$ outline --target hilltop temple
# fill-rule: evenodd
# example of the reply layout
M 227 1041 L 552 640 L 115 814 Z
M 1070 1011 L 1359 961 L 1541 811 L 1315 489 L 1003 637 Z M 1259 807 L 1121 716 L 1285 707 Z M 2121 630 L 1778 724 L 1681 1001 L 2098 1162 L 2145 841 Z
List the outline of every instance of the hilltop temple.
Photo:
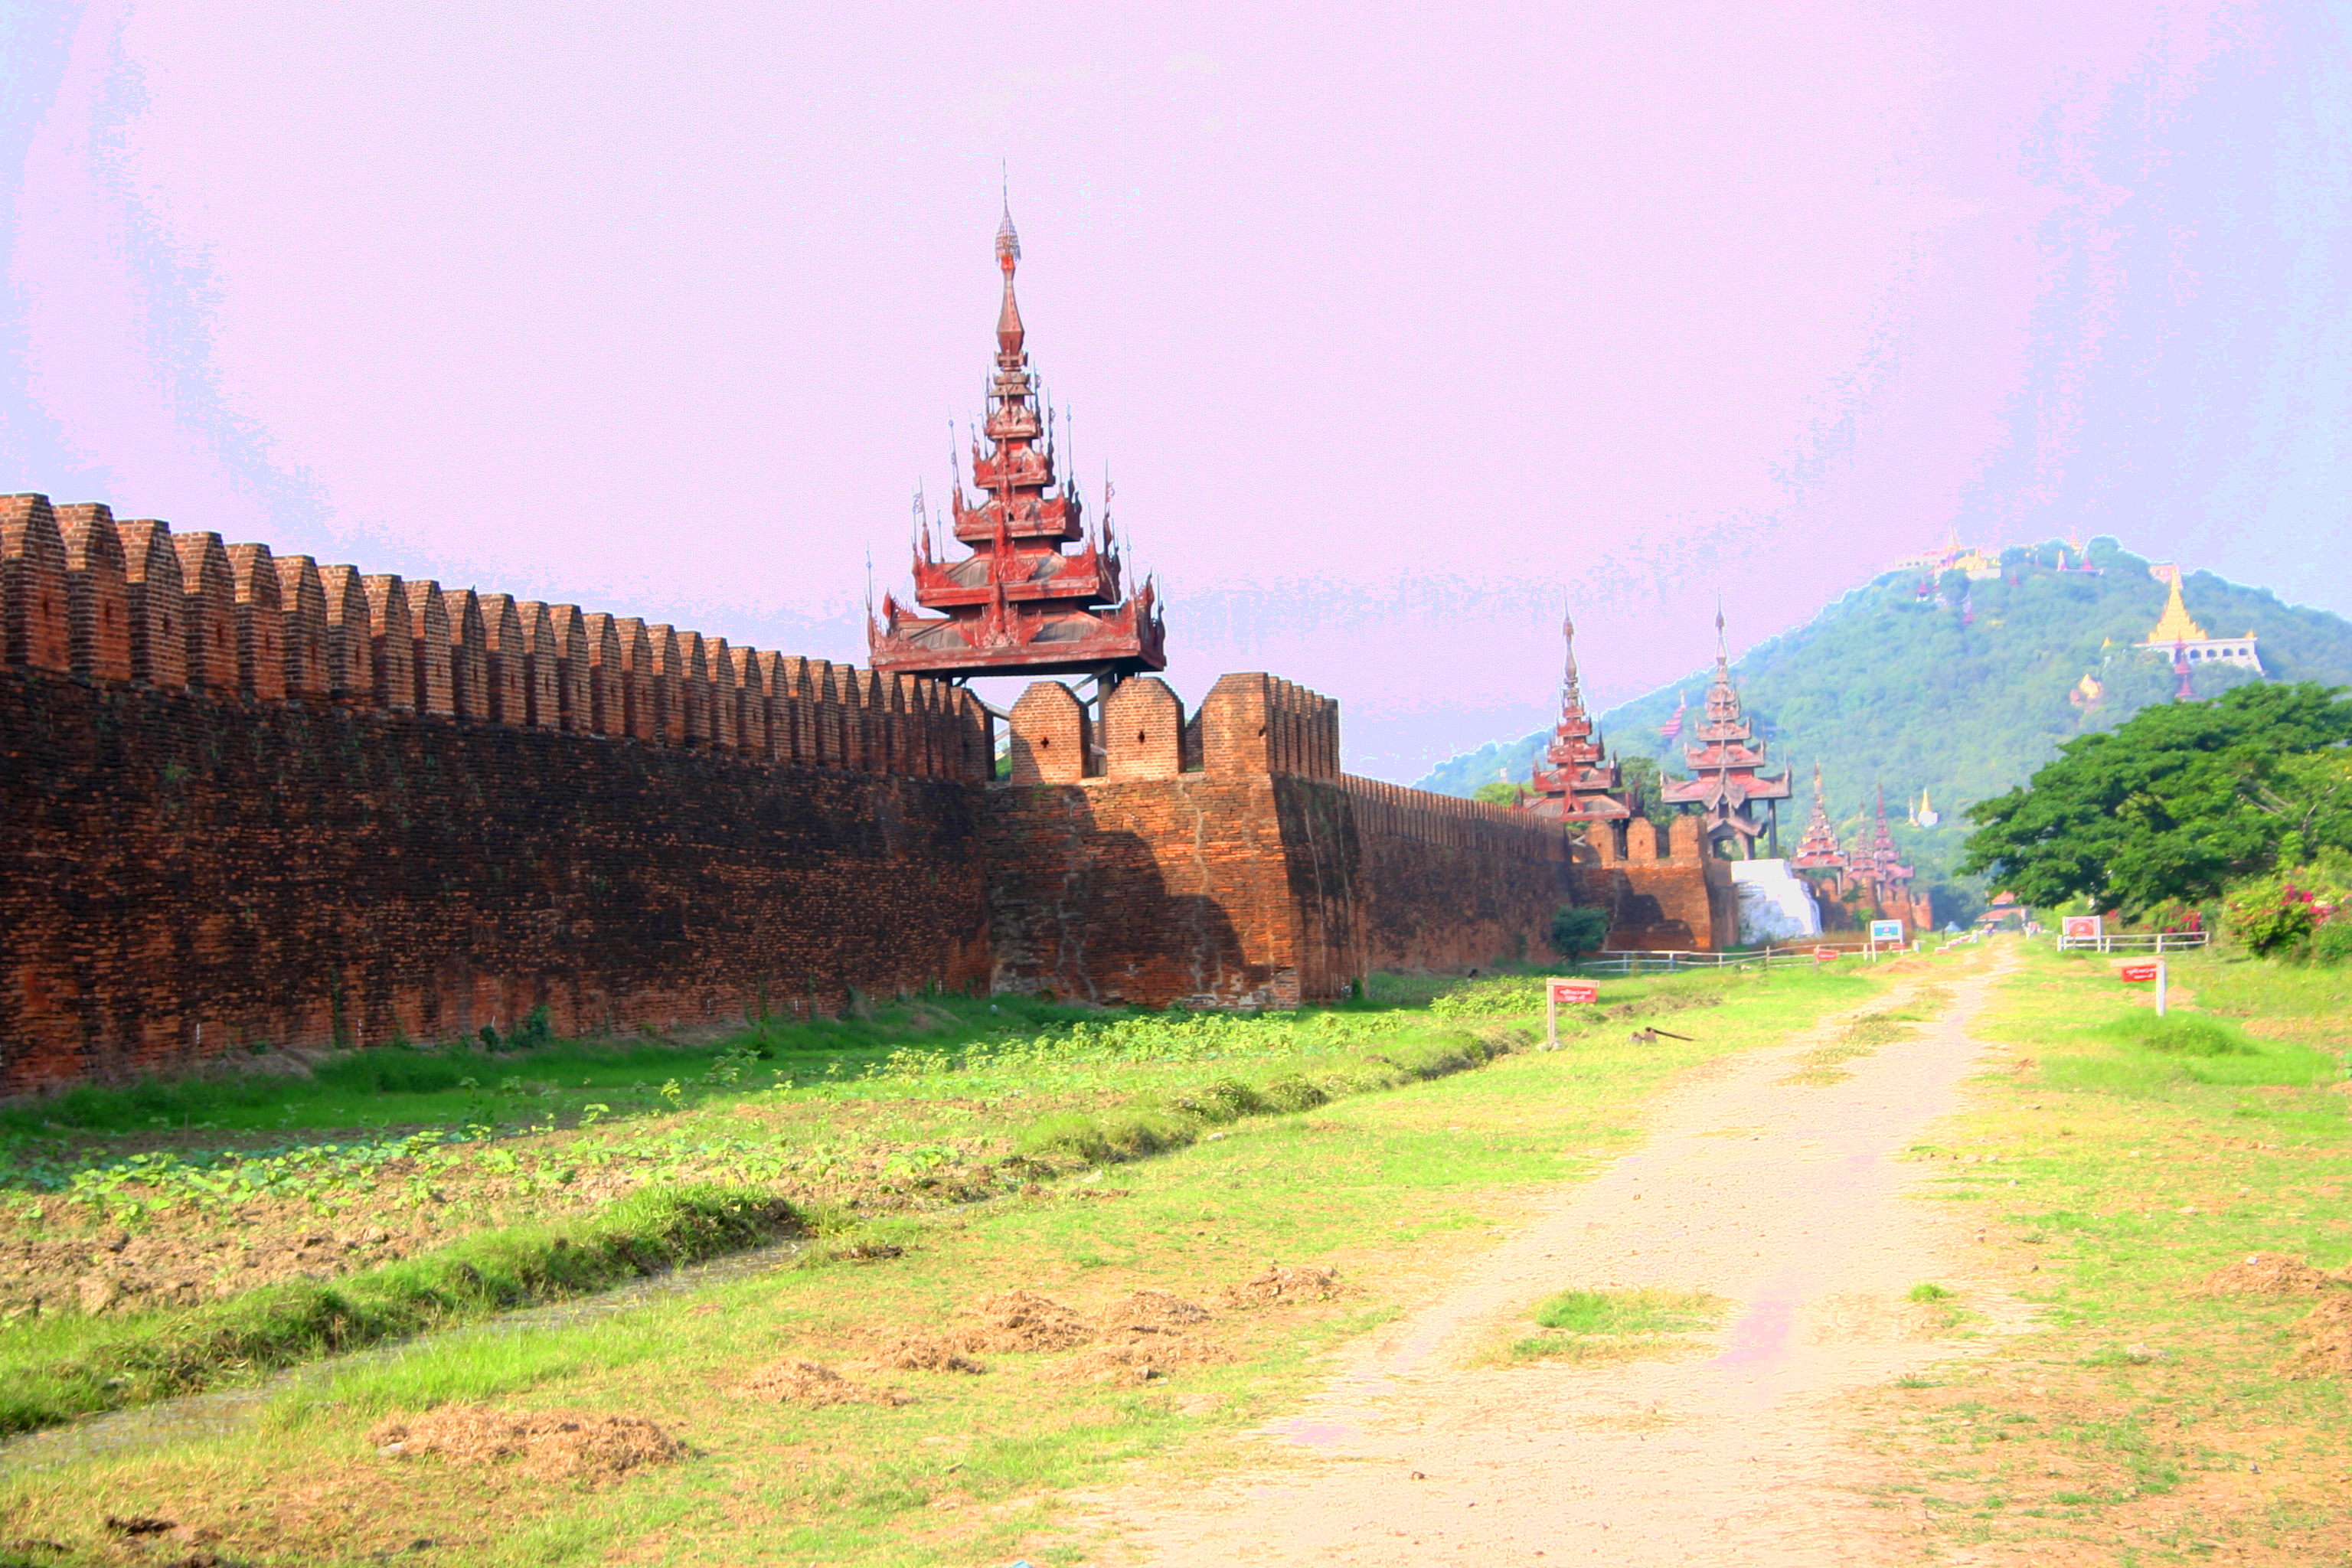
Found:
M 2140 649 L 2170 658 L 2177 672 L 2184 675 L 2204 662 L 2231 663 L 2261 674 L 2264 671 L 2257 652 L 2257 639 L 2251 629 L 2242 637 L 2213 637 L 2189 615 L 2183 599 L 2181 569 L 2176 564 L 2161 563 L 2150 566 L 2150 574 L 2168 584 L 2167 604 L 2147 638 L 2137 645 Z
M 1703 836 L 1713 853 L 1728 860 L 1735 847 L 1744 858 L 1758 859 L 1757 844 L 1760 837 L 1778 854 L 1777 802 L 1791 797 L 1791 786 L 1786 775 L 1763 773 L 1767 748 L 1745 716 L 1729 674 L 1724 616 L 1717 610 L 1718 647 L 1715 671 L 1706 696 L 1704 715 L 1696 726 L 1697 744 L 1684 748 L 1691 777 L 1664 782 L 1661 796 L 1666 804 L 1695 808 L 1704 820 Z
M 994 239 L 1003 286 L 983 444 L 975 441 L 971 457 L 979 502 L 969 503 L 958 478 L 952 501 L 952 532 L 973 553 L 959 562 L 935 558 L 928 517 L 919 517 L 913 571 L 918 604 L 942 616 L 917 616 L 886 595 L 878 624 L 869 620 L 869 666 L 877 672 L 956 679 L 986 675 L 1092 675 L 1108 685 L 1126 676 L 1165 668 L 1164 629 L 1150 581 L 1122 603 L 1121 559 L 1108 513 L 1094 538 L 1087 537 L 1076 481 L 1056 482 L 1055 449 L 1028 360 L 1013 283 L 1021 247 L 1008 208 Z M 1079 542 L 1085 548 L 1066 554 L 1062 546 Z
M 1583 702 L 1574 652 L 1574 627 L 1571 616 L 1562 626 L 1567 649 L 1560 716 L 1553 738 L 1534 766 L 1526 809 L 1540 816 L 1574 821 L 1612 821 L 1628 819 L 1633 814 L 1622 798 L 1622 784 L 1619 764 L 1608 758 Z

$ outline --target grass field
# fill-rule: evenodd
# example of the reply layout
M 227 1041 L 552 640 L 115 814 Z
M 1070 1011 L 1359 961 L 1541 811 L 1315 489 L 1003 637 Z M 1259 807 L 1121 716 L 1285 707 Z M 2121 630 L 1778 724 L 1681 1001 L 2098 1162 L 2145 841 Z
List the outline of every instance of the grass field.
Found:
M 2012 1067 L 1979 1083 L 1979 1108 L 1944 1145 L 1916 1151 L 1938 1169 L 1940 1196 L 1980 1214 L 1990 1275 L 2040 1308 L 2039 1326 L 1984 1357 L 1874 1397 L 1864 1415 L 1907 1479 L 1880 1500 L 1912 1513 L 1937 1551 L 1973 1549 L 1971 1560 L 2068 1563 L 2249 1563 L 2308 1564 L 2352 1562 L 2352 1520 L 2341 1504 L 2352 1470 L 2352 1433 L 2341 1378 L 2352 1363 L 2312 1376 L 2305 1322 L 2330 1289 L 2269 1294 L 2204 1287 L 2215 1271 L 2257 1254 L 2283 1254 L 2330 1271 L 2352 1262 L 2352 1127 L 2347 1127 L 2344 1052 L 2352 1046 L 2352 973 L 2205 956 L 2174 959 L 2172 1015 L 2158 1021 L 2144 988 L 2118 984 L 2106 961 L 2018 944 L 2025 966 L 2007 981 L 1978 1032 L 2012 1046 Z
M 341 1205 L 336 1223 L 357 1224 L 413 1188 L 411 1161 L 452 1154 L 414 1211 L 436 1224 L 396 1266 L 419 1268 L 450 1247 L 532 1241 L 550 1258 L 561 1227 L 619 1222 L 616 1203 L 669 1201 L 668 1222 L 699 1237 L 728 1220 L 677 1215 L 686 1184 L 723 1184 L 738 1201 L 787 1205 L 804 1245 L 773 1268 L 610 1314 L 517 1332 L 461 1324 L 490 1300 L 451 1301 L 440 1331 L 388 1358 L 321 1364 L 275 1385 L 245 1426 L 153 1451 L 87 1457 L 0 1480 L 0 1549 L 39 1563 L 159 1561 L 158 1547 L 243 1563 L 751 1562 L 905 1564 L 1067 1557 L 1057 1500 L 1141 1457 L 1181 1469 L 1214 1464 L 1225 1440 L 1296 1394 L 1330 1343 L 1385 1316 L 1505 1225 L 1533 1188 L 1590 1172 L 1635 1138 L 1645 1102 L 1681 1068 L 1867 1004 L 1883 980 L 1853 972 L 1604 983 L 1602 1005 L 1569 1019 L 1566 1049 L 1537 1051 L 1534 981 L 1390 991 L 1364 1007 L 1268 1019 L 974 1017 L 965 1003 L 878 1018 L 832 1048 L 720 1048 L 603 1065 L 612 1075 L 668 1084 L 731 1059 L 740 1077 L 627 1105 L 573 1082 L 556 1112 L 433 1125 L 362 1116 L 348 1085 L 248 1106 L 254 1116 L 327 1115 L 423 1142 L 328 1189 L 207 1207 L 162 1181 L 121 1181 L 98 1205 L 69 1184 L 129 1154 L 232 1148 L 226 1124 L 199 1139 L 205 1102 L 184 1103 L 177 1142 L 92 1102 L 79 1131 L 28 1128 L 11 1157 L 54 1184 L 16 1189 L 85 1247 L 138 1228 L 237 1229 L 244 1206 Z M 481 1405 L 501 1413 L 569 1413 L 607 1457 L 575 1475 L 530 1458 L 478 1466 L 431 1453 L 419 1417 Z M 260 1298 L 235 1291 L 219 1302 L 27 1314 L 0 1333 L 0 1381 L 82 1354 L 130 1327 L 162 1333 Z M 1051 1313 L 990 1298 L 1024 1289 L 1085 1318 L 1091 1344 L 1045 1350 Z M 649 1417 L 685 1451 L 631 1468 L 631 1428 L 608 1417 Z M 1672 1011 L 1691 1041 L 1628 1039 L 1641 1018 Z M 1265 1280 L 1273 1263 L 1337 1269 L 1279 1294 Z M 1113 1340 L 1147 1306 L 1182 1328 Z M 596 1079 L 595 1053 L 555 1046 L 567 1075 Z M 366 1268 L 306 1287 L 355 1292 Z M 383 1096 L 473 1094 L 385 1083 Z M 205 1377 L 250 1379 L 258 1367 L 218 1364 Z

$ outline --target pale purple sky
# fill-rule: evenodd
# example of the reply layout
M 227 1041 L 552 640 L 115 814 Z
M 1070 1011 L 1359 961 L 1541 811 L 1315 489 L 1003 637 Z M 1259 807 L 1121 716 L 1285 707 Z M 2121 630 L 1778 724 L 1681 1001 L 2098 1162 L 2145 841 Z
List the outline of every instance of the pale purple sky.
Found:
M 447 6 L 0 2 L 0 489 L 37 489 L 378 569 L 646 616 L 783 650 L 861 661 L 865 571 L 900 583 L 911 491 L 948 487 L 949 423 L 977 414 L 994 313 L 998 168 L 1009 165 L 1033 360 L 1075 424 L 1090 496 L 1109 464 L 1124 534 L 1168 589 L 1173 679 L 1191 698 L 1229 668 L 1267 668 L 1340 698 L 1351 766 L 1407 780 L 1451 751 L 1530 729 L 1553 702 L 1561 603 L 1574 603 L 1589 688 L 1606 703 L 1700 663 L 1719 588 L 1741 645 L 1790 626 L 1888 560 L 1946 535 L 1992 542 L 2095 531 L 2343 611 L 2352 598 L 2352 13 L 2338 0 L 1485 6 Z

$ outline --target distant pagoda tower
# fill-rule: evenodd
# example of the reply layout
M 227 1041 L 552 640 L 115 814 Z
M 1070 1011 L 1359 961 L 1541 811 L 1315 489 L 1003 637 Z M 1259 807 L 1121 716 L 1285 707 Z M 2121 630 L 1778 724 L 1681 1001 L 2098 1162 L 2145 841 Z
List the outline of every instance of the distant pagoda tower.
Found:
M 1821 767 L 1817 762 L 1814 771 L 1814 795 L 1811 816 L 1790 865 L 1808 879 L 1828 883 L 1831 898 L 1843 897 L 1851 862 L 1839 842 L 1826 806 Z
M 1791 786 L 1786 775 L 1762 773 L 1767 750 L 1745 715 L 1729 675 L 1724 615 L 1717 609 L 1718 650 L 1715 671 L 1706 700 L 1705 714 L 1696 726 L 1697 744 L 1684 748 L 1691 777 L 1665 781 L 1661 793 L 1665 803 L 1693 808 L 1706 820 L 1702 835 L 1717 855 L 1728 859 L 1727 847 L 1737 845 L 1745 858 L 1755 859 L 1758 838 L 1765 838 L 1773 853 L 1778 851 L 1777 801 L 1791 797 Z
M 994 243 L 1004 285 L 982 442 L 971 452 L 979 503 L 969 504 L 959 476 L 953 496 L 953 535 L 974 553 L 953 563 L 934 558 L 929 519 L 918 509 L 919 536 L 913 563 L 916 600 L 942 617 L 919 616 L 886 595 L 878 624 L 869 619 L 869 662 L 875 670 L 953 679 L 986 675 L 1092 674 L 1108 684 L 1128 675 L 1165 668 L 1164 633 L 1152 582 L 1121 603 L 1121 561 L 1108 511 L 1097 535 L 1088 540 L 1075 480 L 1055 487 L 1055 456 L 1029 363 L 1013 281 L 1022 249 L 1007 207 Z M 1073 542 L 1085 544 L 1076 554 L 1063 552 Z
M 2168 584 L 2167 603 L 2148 637 L 2137 645 L 2141 650 L 2170 658 L 2177 674 L 2184 674 L 2201 664 L 2216 662 L 2233 664 L 2263 675 L 2256 637 L 2251 629 L 2242 638 L 2213 637 L 2190 616 L 2184 602 L 2181 567 L 2172 563 L 2158 563 L 2150 567 L 2150 574 Z
M 1877 789 L 1875 830 L 1872 841 L 1855 867 L 1859 878 L 1865 880 L 1878 918 L 1901 919 L 1913 931 L 1929 930 L 1934 921 L 1928 895 L 1915 888 L 1915 868 L 1904 864 L 1890 835 L 1883 784 Z
M 1892 840 L 1882 783 L 1877 788 L 1875 831 L 1864 857 L 1864 873 L 1872 884 L 1874 895 L 1881 910 L 1901 913 L 1908 908 L 1908 887 L 1915 874 L 1913 868 L 1902 863 L 1900 853 Z
M 1627 819 L 1633 814 L 1620 797 L 1622 786 L 1619 764 L 1607 759 L 1581 699 L 1580 678 L 1573 649 L 1573 617 L 1563 621 L 1567 652 L 1560 718 L 1552 739 L 1532 772 L 1527 810 L 1542 816 L 1580 821 Z

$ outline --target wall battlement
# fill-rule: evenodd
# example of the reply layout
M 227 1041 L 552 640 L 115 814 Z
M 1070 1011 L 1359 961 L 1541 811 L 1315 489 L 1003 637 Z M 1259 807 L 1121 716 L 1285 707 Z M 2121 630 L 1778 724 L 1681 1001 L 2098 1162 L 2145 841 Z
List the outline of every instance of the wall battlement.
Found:
M 358 571 L 197 531 L 177 533 L 158 520 L 118 522 L 103 504 L 53 506 L 44 495 L 0 496 L 0 665 L 196 693 L 218 701 L 323 705 L 710 751 L 772 763 L 911 776 L 985 780 L 994 769 L 987 712 L 959 688 L 746 647 L 671 626 Z
M 1343 774 L 1336 701 L 1262 671 L 1222 678 L 1192 715 L 1160 679 L 1129 679 L 1091 710 L 1058 681 L 1031 685 L 1009 716 L 1010 777 L 996 781 L 987 713 L 961 688 L 748 647 L 666 624 L 387 575 L 22 494 L 0 504 L 0 1095 L 184 1068 L 231 1051 L 442 1042 L 514 1026 L 541 1006 L 562 1034 L 722 1026 L 749 1016 L 835 1013 L 860 994 L 984 985 L 1112 1002 L 1254 1007 L 1336 999 L 1373 969 L 1454 970 L 1547 956 L 1551 917 L 1566 902 L 1606 902 L 1618 936 L 1688 948 L 1718 941 L 1717 871 L 1684 836 L 1583 843 L 1559 821 Z
M 1127 680 L 1102 702 L 1097 735 L 1087 710 L 1060 682 L 1033 683 L 1011 710 L 1012 771 L 984 814 L 996 986 L 1097 1000 L 1213 1006 L 1281 1006 L 1335 999 L 1374 968 L 1465 969 L 1506 959 L 1546 959 L 1552 914 L 1579 897 L 1580 845 L 1564 824 L 1506 808 L 1341 773 L 1337 701 L 1265 673 L 1224 676 L 1189 720 L 1175 694 L 1156 677 Z

